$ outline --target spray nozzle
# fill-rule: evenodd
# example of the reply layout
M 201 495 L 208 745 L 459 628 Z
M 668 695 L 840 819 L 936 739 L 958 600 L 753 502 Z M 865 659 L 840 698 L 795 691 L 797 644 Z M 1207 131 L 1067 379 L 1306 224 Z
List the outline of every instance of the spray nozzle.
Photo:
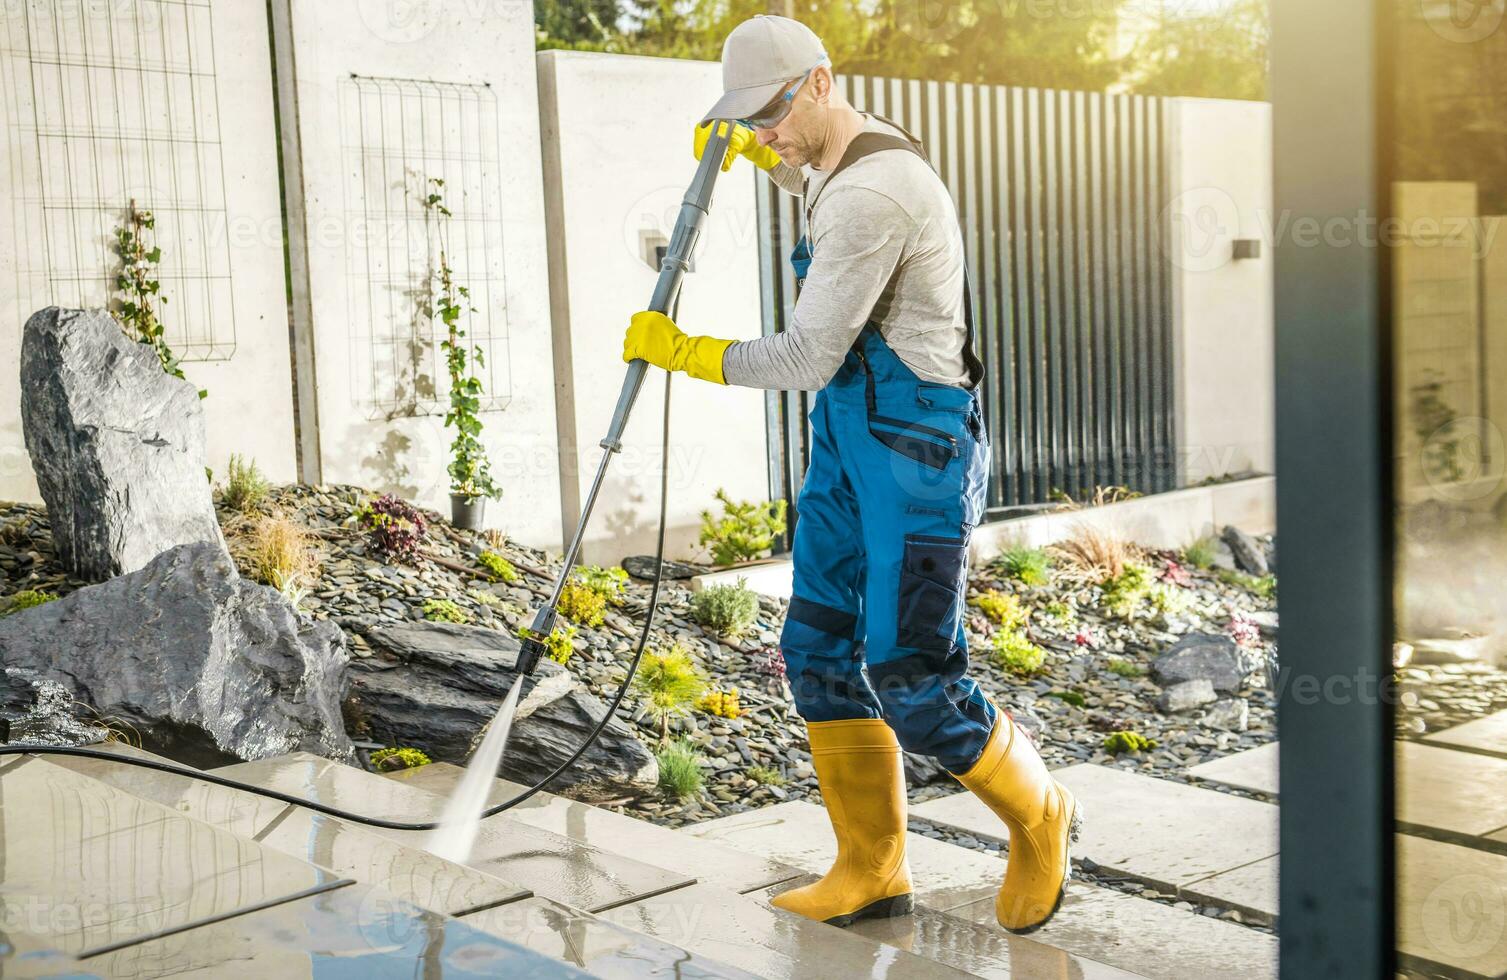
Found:
M 556 616 L 556 611 L 553 605 L 546 604 L 537 612 L 533 622 L 521 640 L 520 650 L 516 665 L 516 673 L 520 676 L 526 676 L 532 673 L 547 651 L 544 640 L 553 632 Z

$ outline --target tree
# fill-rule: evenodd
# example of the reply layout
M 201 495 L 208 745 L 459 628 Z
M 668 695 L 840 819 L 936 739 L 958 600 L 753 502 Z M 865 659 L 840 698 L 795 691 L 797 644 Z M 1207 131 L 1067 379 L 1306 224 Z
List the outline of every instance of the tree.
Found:
M 621 50 L 622 40 L 618 27 L 622 14 L 620 0 L 535 0 L 534 8 L 537 44 L 538 48 L 564 48 L 609 51 Z
M 1142 37 L 1128 59 L 1127 72 L 1130 90 L 1144 95 L 1201 97 L 1262 100 L 1267 98 L 1269 24 L 1267 0 L 1233 0 L 1223 9 L 1198 14 L 1167 17 L 1158 28 Z

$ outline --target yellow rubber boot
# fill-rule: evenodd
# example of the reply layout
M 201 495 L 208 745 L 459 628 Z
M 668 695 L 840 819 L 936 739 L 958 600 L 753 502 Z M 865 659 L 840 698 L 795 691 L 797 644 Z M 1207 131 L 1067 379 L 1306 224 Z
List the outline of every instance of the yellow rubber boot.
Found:
M 1005 878 L 996 900 L 996 917 L 1003 928 L 1018 934 L 1029 933 L 1047 923 L 1060 904 L 1070 872 L 1069 844 L 1079 836 L 1081 809 L 1070 792 L 1049 775 L 1037 751 L 1004 711 L 997 708 L 995 724 L 979 761 L 958 779 L 1004 821 L 1009 831 L 1009 847 Z
M 905 855 L 906 799 L 900 747 L 892 730 L 879 718 L 808 723 L 808 735 L 819 785 L 837 840 L 837 859 L 821 880 L 772 898 L 773 905 L 819 921 L 844 927 L 858 919 L 904 915 L 913 910 L 912 886 Z

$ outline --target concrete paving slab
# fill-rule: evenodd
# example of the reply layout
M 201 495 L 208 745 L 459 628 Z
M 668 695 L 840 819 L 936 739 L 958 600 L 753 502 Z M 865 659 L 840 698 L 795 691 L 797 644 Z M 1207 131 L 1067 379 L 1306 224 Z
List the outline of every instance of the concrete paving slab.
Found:
M 292 812 L 261 832 L 258 840 L 270 847 L 380 889 L 426 910 L 455 916 L 530 897 L 530 889 L 509 880 L 453 862 L 362 827 L 299 808 L 292 808 Z
M 742 893 L 800 876 L 801 870 L 767 855 L 740 851 L 705 839 L 542 791 L 507 812 L 508 817 L 611 853 L 633 856 L 648 856 L 656 866 Z M 449 795 L 465 770 L 460 767 L 440 762 L 387 775 L 389 779 L 444 796 Z M 489 805 L 512 798 L 525 788 L 508 780 L 497 779 L 490 794 Z
M 615 910 L 613 922 L 766 978 L 863 977 L 872 980 L 898 980 L 902 978 L 963 977 L 967 974 L 850 932 L 797 916 L 743 895 L 703 883 L 639 901 Z
M 265 977 L 434 978 L 438 980 L 480 980 L 484 978 L 586 978 L 589 973 L 497 937 L 466 922 L 417 908 L 375 888 L 357 884 L 82 959 L 77 968 L 83 975 L 113 977 L 171 977 L 217 980 L 227 977 Z
M 1189 899 L 1236 909 L 1258 924 L 1274 925 L 1279 907 L 1279 857 L 1271 857 L 1194 882 L 1179 889 L 1178 894 Z
M 542 898 L 535 897 L 467 915 L 463 921 L 481 930 L 584 969 L 606 980 L 639 980 L 649 976 L 719 978 L 748 978 L 754 975 L 613 923 L 613 918 L 624 914 L 620 907 L 594 916 Z
M 1397 792 L 1397 818 L 1400 822 L 1482 837 L 1507 826 L 1507 760 L 1454 749 L 1407 741 L 1396 742 Z
M 1458 746 L 1497 753 L 1507 756 L 1507 711 L 1501 711 L 1490 715 L 1443 730 L 1427 737 L 1425 741 L 1432 743 Z
M 1156 978 L 1202 980 L 1214 977 L 1264 978 L 1277 976 L 1277 938 L 1234 923 L 1213 919 L 1120 892 L 1073 881 L 1058 912 L 1050 922 L 1029 937 L 1036 942 L 1075 953 L 1118 968 Z M 992 899 L 956 910 L 949 914 L 982 923 L 997 923 Z
M 1275 805 L 1089 763 L 1054 771 L 1053 776 L 1070 788 L 1084 808 L 1083 836 L 1073 849 L 1073 859 L 1089 858 L 1106 868 L 1160 885 L 1178 887 L 1276 855 L 1278 851 L 1278 809 Z M 986 838 L 1007 839 L 1002 822 L 972 794 L 964 792 L 912 806 L 911 815 Z
M 49 756 L 46 761 L 82 774 L 133 795 L 154 801 L 200 821 L 222 828 L 241 837 L 250 838 L 290 807 L 286 804 L 252 793 L 214 785 L 167 773 L 83 757 Z M 109 743 L 93 747 L 127 757 L 162 759 L 152 753 L 120 743 Z
M 824 874 L 836 859 L 836 842 L 825 807 L 803 801 L 791 801 L 704 822 L 681 829 L 681 833 L 719 842 L 750 852 L 769 855 L 809 873 Z M 1005 864 L 999 857 L 952 845 L 914 833 L 907 833 L 907 853 L 917 900 L 941 912 L 995 895 L 1003 879 Z
M 484 820 L 468 865 L 557 901 L 590 912 L 689 884 L 690 877 L 585 845 L 501 815 Z M 281 757 L 230 766 L 216 771 L 240 779 L 357 812 L 394 819 L 425 821 L 439 819 L 445 801 L 432 794 L 344 764 L 303 753 L 295 753 Z M 377 833 L 410 847 L 427 848 L 431 832 L 373 829 Z
M 1397 903 L 1398 951 L 1479 975 L 1495 977 L 1507 974 L 1507 857 L 1470 848 L 1406 835 L 1397 835 L 1398 892 Z
M 983 978 L 1007 978 L 1072 977 L 1081 980 L 1122 980 L 1139 976 L 1003 930 L 994 922 L 976 922 L 921 905 L 911 915 L 861 921 L 846 928 L 845 932 L 865 937 Z M 811 874 L 758 892 L 763 900 L 817 878 Z
M 1278 762 L 1279 749 L 1277 741 L 1256 748 L 1237 753 L 1191 767 L 1188 771 L 1189 775 L 1218 784 L 1276 795 L 1279 791 Z
M 7 911 L 7 926 L 70 954 L 148 935 L 341 883 L 336 875 L 38 758 L 0 772 L 0 852 L 5 856 L 0 881 L 0 907 Z

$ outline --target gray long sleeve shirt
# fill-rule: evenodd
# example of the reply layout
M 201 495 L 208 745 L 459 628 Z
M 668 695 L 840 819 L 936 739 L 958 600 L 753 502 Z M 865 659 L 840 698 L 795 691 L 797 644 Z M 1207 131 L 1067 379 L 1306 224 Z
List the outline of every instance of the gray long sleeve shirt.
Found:
M 962 351 L 966 336 L 963 305 L 964 252 L 955 207 L 945 186 L 923 159 L 907 151 L 882 151 L 862 158 L 843 170 L 829 188 L 823 171 L 777 165 L 768 175 L 784 190 L 799 195 L 804 175 L 809 177 L 807 227 L 814 258 L 785 332 L 733 344 L 724 353 L 724 377 L 728 384 L 778 390 L 818 390 L 834 376 L 867 320 L 875 320 L 885 341 L 903 362 L 923 380 L 961 386 L 968 382 Z M 865 131 L 896 132 L 870 116 Z

